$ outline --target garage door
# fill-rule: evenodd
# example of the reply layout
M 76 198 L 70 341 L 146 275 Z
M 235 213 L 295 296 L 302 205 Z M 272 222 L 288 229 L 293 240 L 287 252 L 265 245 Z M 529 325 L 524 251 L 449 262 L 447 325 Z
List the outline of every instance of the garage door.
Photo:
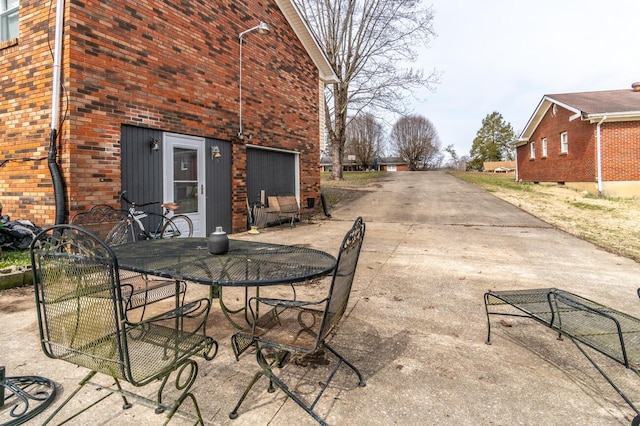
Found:
M 261 189 L 265 191 L 265 196 L 288 194 L 296 195 L 297 182 L 296 167 L 297 155 L 292 153 L 254 148 L 247 148 L 247 192 L 249 201 L 252 205 L 259 201 L 260 193 Z

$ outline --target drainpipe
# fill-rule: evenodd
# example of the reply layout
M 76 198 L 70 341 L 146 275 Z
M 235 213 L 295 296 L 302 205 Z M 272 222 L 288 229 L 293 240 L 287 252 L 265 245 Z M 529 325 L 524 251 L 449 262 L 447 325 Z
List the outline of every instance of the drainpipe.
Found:
M 65 220 L 65 204 L 64 183 L 57 160 L 57 143 L 59 112 L 61 78 L 60 74 L 63 27 L 64 5 L 64 0 L 58 0 L 57 4 L 55 29 L 54 52 L 54 62 L 52 88 L 51 127 L 49 152 L 48 157 L 48 166 L 51 174 L 53 186 L 56 211 L 55 218 L 55 224 L 62 224 Z
M 515 156 L 514 154 L 515 162 L 515 180 L 517 183 L 518 179 L 518 174 L 519 170 L 518 169 L 518 148 L 516 145 L 515 150 Z
M 602 182 L 602 161 L 601 138 L 601 126 L 607 118 L 605 114 L 597 124 L 597 188 L 600 195 L 603 191 Z

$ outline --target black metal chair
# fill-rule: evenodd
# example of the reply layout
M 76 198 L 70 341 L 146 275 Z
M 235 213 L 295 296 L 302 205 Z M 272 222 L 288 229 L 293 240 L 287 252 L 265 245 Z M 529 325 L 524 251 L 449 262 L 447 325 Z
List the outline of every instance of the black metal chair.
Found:
M 120 282 L 131 286 L 133 289 L 127 301 L 126 310 L 131 315 L 130 311 L 138 309 L 139 319 L 143 319 L 149 304 L 161 301 L 169 298 L 176 297 L 179 304 L 184 303 L 187 287 L 186 282 L 167 279 L 125 270 L 120 270 Z M 110 247 L 132 242 L 127 212 L 115 209 L 107 204 L 94 205 L 89 211 L 78 213 L 71 218 L 71 224 L 78 226 L 92 233 L 102 240 Z
M 196 424 L 204 424 L 195 396 L 189 391 L 197 376 L 198 365 L 193 356 L 201 356 L 210 361 L 217 353 L 217 342 L 205 334 L 205 324 L 210 306 L 208 298 L 197 300 L 155 317 L 138 322 L 128 321 L 126 314 L 126 307 L 133 287 L 119 282 L 118 263 L 113 251 L 95 235 L 74 225 L 56 225 L 41 232 L 31 244 L 31 258 L 42 349 L 48 357 L 65 361 L 91 370 L 78 386 L 43 424 L 47 424 L 87 383 L 108 390 L 107 396 L 117 392 L 122 396 L 125 410 L 131 406 L 126 397 L 137 397 L 155 405 L 157 413 L 168 410 L 166 425 L 187 398 L 194 404 Z M 122 389 L 121 380 L 138 387 L 161 380 L 156 402 Z M 181 393 L 171 405 L 164 402 L 165 387 L 171 376 L 175 376 L 175 386 Z M 90 381 L 98 372 L 114 378 L 115 386 L 107 387 Z M 196 332 L 185 332 L 181 326 L 182 321 L 191 321 Z M 73 418 L 99 402 L 103 398 L 68 418 Z
M 327 297 L 316 301 L 286 300 L 259 297 L 251 298 L 250 303 L 254 324 L 250 332 L 237 332 L 232 337 L 232 346 L 237 360 L 241 353 L 251 347 L 255 348 L 257 361 L 261 369 L 254 376 L 229 417 L 235 419 L 238 415 L 238 409 L 255 383 L 264 375 L 270 379 L 269 391 L 274 392 L 273 383 L 281 389 L 317 421 L 321 424 L 326 424 L 314 410 L 315 406 L 340 367 L 344 363 L 356 373 L 360 386 L 365 386 L 365 382 L 357 368 L 329 345 L 326 341 L 342 317 L 346 309 L 365 232 L 365 225 L 362 218 L 358 218 L 351 229 L 343 239 Z M 318 354 L 325 349 L 334 355 L 339 359 L 310 405 L 305 402 L 275 374 L 274 368 L 282 368 L 291 353 Z M 257 303 L 272 307 L 266 314 L 257 317 Z M 313 360 L 313 355 L 306 358 Z

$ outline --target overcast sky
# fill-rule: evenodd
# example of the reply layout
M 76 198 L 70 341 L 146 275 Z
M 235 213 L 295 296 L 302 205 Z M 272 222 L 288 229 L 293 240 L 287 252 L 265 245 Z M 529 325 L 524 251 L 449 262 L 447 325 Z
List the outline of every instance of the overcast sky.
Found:
M 459 156 L 468 155 L 483 118 L 494 111 L 498 111 L 519 136 L 543 96 L 547 94 L 630 88 L 632 83 L 640 80 L 640 0 L 540 0 L 532 1 L 510 0 L 432 0 L 436 37 L 427 49 L 422 50 L 417 64 L 426 70 L 436 69 L 441 72 L 441 81 L 432 92 L 425 92 L 414 106 L 414 112 L 428 118 L 438 131 L 443 147 L 453 144 Z

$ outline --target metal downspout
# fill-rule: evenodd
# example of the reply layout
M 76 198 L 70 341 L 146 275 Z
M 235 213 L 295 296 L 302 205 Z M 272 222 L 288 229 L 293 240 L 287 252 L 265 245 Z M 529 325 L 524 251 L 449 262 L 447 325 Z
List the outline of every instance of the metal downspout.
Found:
M 601 138 L 601 124 L 608 118 L 605 114 L 602 119 L 597 123 L 597 185 L 598 193 L 601 194 L 603 190 L 602 183 L 602 161 Z
M 48 159 L 48 164 L 52 179 L 56 211 L 55 218 L 55 224 L 62 224 L 65 220 L 65 212 L 66 208 L 65 204 L 64 183 L 57 160 L 57 143 L 59 112 L 60 91 L 61 79 L 61 60 L 63 23 L 65 0 L 58 0 L 56 11 L 54 50 L 54 55 L 52 89 L 51 126 L 50 141 Z

